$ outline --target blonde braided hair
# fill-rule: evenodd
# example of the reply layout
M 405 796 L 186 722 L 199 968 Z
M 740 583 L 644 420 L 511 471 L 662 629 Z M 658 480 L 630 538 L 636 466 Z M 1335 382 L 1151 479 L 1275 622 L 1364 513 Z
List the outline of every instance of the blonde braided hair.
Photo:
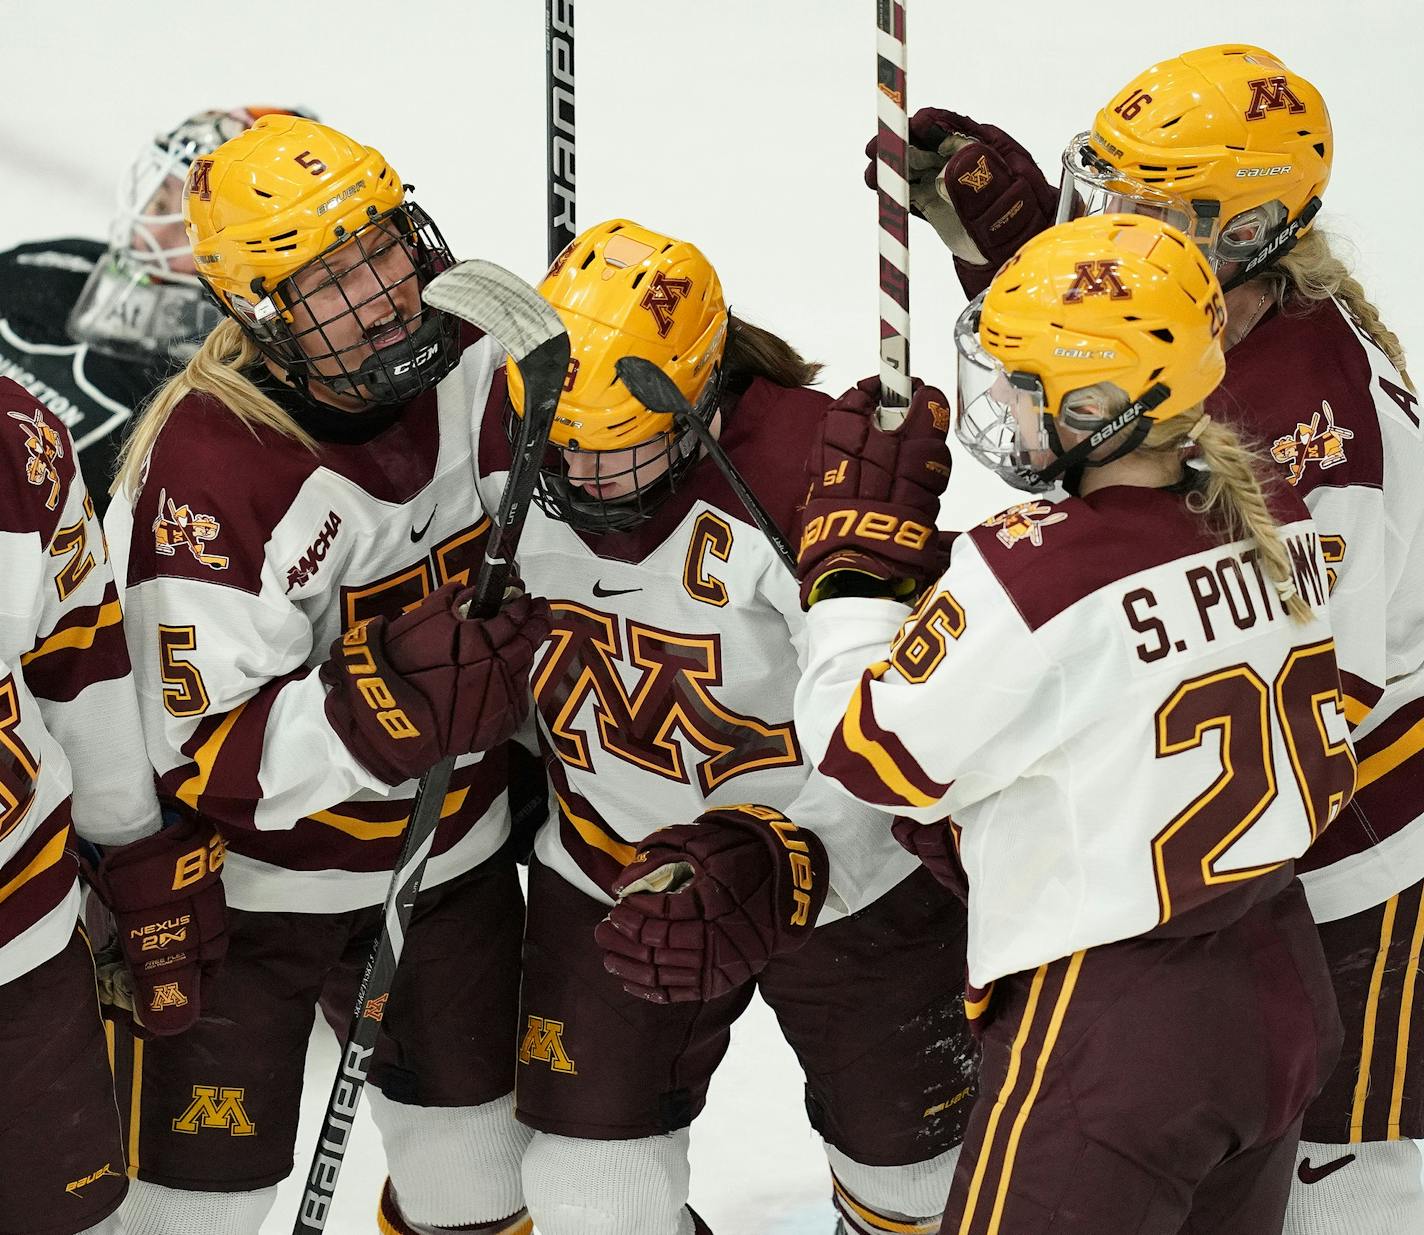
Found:
M 215 398 L 255 434 L 258 426 L 265 426 L 315 451 L 316 443 L 283 408 L 260 390 L 242 371 L 260 360 L 261 353 L 235 321 L 223 320 L 212 330 L 185 368 L 168 381 L 142 410 L 119 454 L 116 475 L 110 490 L 114 494 L 124 493 L 131 502 L 141 486 L 142 471 L 160 433 L 178 403 L 190 392 L 204 392 Z
M 1272 269 L 1262 276 L 1271 284 L 1277 303 L 1287 304 L 1286 292 L 1292 292 L 1312 307 L 1321 300 L 1338 298 L 1352 319 L 1381 349 L 1402 377 L 1411 392 L 1415 392 L 1415 387 L 1407 371 L 1404 348 L 1397 335 L 1385 326 L 1378 310 L 1347 266 L 1333 251 L 1328 236 L 1314 228 Z
M 1312 611 L 1295 586 L 1290 557 L 1268 504 L 1267 487 L 1274 482 L 1274 471 L 1263 453 L 1249 445 L 1235 430 L 1208 417 L 1201 403 L 1153 426 L 1140 449 L 1156 452 L 1179 453 L 1193 442 L 1206 468 L 1204 487 L 1188 496 L 1188 507 L 1209 520 L 1223 541 L 1254 540 L 1267 574 L 1275 585 L 1285 608 L 1295 622 L 1306 623 L 1312 619 Z

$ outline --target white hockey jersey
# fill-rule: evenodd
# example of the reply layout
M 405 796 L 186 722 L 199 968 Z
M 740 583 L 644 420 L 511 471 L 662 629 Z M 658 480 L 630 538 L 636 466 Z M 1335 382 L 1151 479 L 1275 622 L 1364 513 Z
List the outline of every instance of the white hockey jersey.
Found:
M 1329 572 L 1331 613 L 1349 718 L 1360 763 L 1357 795 L 1338 822 L 1299 864 L 1315 919 L 1324 923 L 1361 912 L 1424 879 L 1424 480 L 1424 432 L 1420 402 L 1375 343 L 1359 330 L 1335 302 L 1327 301 L 1308 311 L 1273 312 L 1228 353 L 1226 381 L 1207 406 L 1216 417 L 1242 427 L 1278 462 L 1281 478 L 1302 496 L 1316 523 Z
M 160 815 L 142 739 L 117 595 L 100 526 L 76 465 L 74 443 L 60 420 L 9 378 L 0 379 L 0 569 L 5 584 L 0 590 L 0 984 L 11 980 L 58 954 L 72 936 L 81 903 L 70 830 L 99 845 L 118 845 L 158 831 Z
M 1023 503 L 956 539 L 947 571 L 912 613 L 894 601 L 852 598 L 822 601 L 810 613 L 810 662 L 796 699 L 795 719 L 813 760 L 855 797 L 929 824 L 950 817 L 969 886 L 969 977 L 975 986 L 1098 945 L 1233 912 L 1224 897 L 1256 898 L 1255 877 L 1280 872 L 1339 814 L 1353 787 L 1354 773 L 1327 614 L 1326 568 L 1312 522 L 1288 492 L 1282 521 L 1298 587 L 1315 614 L 1309 625 L 1290 621 L 1251 544 L 1216 544 L 1178 492 L 1113 486 L 1084 498 Z
M 535 507 L 530 514 L 517 552 L 520 572 L 531 592 L 549 597 L 555 614 L 554 632 L 536 660 L 532 682 L 553 793 L 549 817 L 535 839 L 537 857 L 586 894 L 611 904 L 610 883 L 636 854 L 636 843 L 663 826 L 690 822 L 712 806 L 752 802 L 773 806 L 818 834 L 831 857 L 830 894 L 819 921 L 826 923 L 875 901 L 915 870 L 915 860 L 895 844 L 885 815 L 857 805 L 809 770 L 792 717 L 792 702 L 804 647 L 804 619 L 795 582 L 710 460 L 703 458 L 652 520 L 631 532 L 585 538 Z M 783 530 L 792 533 L 803 491 L 802 464 L 827 396 L 756 381 L 742 395 L 720 439 L 729 456 Z M 480 490 L 488 511 L 497 506 L 509 465 L 503 370 L 490 369 L 480 380 L 488 391 L 479 432 Z
M 246 910 L 337 912 L 382 902 L 411 808 L 416 783 L 387 787 L 352 756 L 328 722 L 318 670 L 338 635 L 364 617 L 396 614 L 448 580 L 474 578 L 488 526 L 474 493 L 468 389 L 463 365 L 396 413 L 326 414 L 316 453 L 274 431 L 249 428 L 207 396 L 188 395 L 160 432 L 137 499 L 116 494 L 105 522 L 125 586 L 126 624 L 148 749 L 163 790 L 216 821 L 229 845 L 223 881 L 229 903 Z M 434 886 L 470 869 L 499 848 L 509 831 L 504 751 L 458 759 L 423 885 Z M 499 354 L 491 342 L 480 339 L 465 355 Z

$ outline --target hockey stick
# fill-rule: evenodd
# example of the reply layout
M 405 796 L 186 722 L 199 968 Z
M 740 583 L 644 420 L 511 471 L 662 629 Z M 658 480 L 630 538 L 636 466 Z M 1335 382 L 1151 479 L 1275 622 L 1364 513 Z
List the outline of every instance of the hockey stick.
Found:
M 470 607 L 478 616 L 493 614 L 502 600 L 569 363 L 569 340 L 559 316 L 527 283 L 497 265 L 479 260 L 460 263 L 438 276 L 422 292 L 426 303 L 481 328 L 505 346 L 524 376 L 526 408 L 496 522 L 489 535 Z M 421 778 L 382 912 L 382 929 L 366 965 L 293 1234 L 306 1235 L 324 1230 L 383 1015 L 450 782 L 454 760 L 447 757 Z
M 546 0 L 545 48 L 546 52 L 546 112 L 547 186 L 546 211 L 548 260 L 551 264 L 575 237 L 575 87 L 574 0 Z
M 795 578 L 796 556 L 785 537 L 768 512 L 746 483 L 708 428 L 704 425 L 682 393 L 662 369 L 643 356 L 623 356 L 615 362 L 616 372 L 630 392 L 651 411 L 673 415 L 676 420 L 695 434 L 786 568 Z
M 877 0 L 877 190 L 879 211 L 880 361 L 881 396 L 877 420 L 882 429 L 893 429 L 903 423 L 912 396 L 909 348 L 910 307 L 909 292 L 909 248 L 908 117 L 906 95 L 906 0 Z

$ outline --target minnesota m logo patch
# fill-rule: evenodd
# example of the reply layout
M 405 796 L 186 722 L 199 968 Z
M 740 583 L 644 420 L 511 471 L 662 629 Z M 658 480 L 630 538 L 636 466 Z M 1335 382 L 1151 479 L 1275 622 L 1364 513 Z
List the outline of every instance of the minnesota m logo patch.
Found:
M 1114 260 L 1096 260 L 1075 263 L 1075 278 L 1073 283 L 1063 295 L 1063 302 L 1073 304 L 1080 303 L 1087 296 L 1106 295 L 1115 300 L 1131 298 L 1132 290 L 1124 285 L 1117 272 L 1119 263 Z
M 243 1107 L 244 1089 L 196 1085 L 193 1088 L 193 1100 L 183 1113 L 171 1123 L 174 1131 L 195 1135 L 202 1128 L 226 1129 L 233 1136 L 255 1135 L 256 1128 Z
M 575 1064 L 567 1053 L 562 1041 L 564 1023 L 529 1015 L 528 1026 L 520 1048 L 519 1057 L 521 1063 L 528 1064 L 534 1061 L 548 1063 L 554 1072 L 576 1074 Z
M 1287 110 L 1289 114 L 1301 114 L 1307 111 L 1305 104 L 1292 91 L 1285 76 L 1280 75 L 1271 77 L 1251 80 L 1247 84 L 1252 93 L 1245 115 L 1247 122 L 1263 119 L 1268 112 L 1276 110 Z

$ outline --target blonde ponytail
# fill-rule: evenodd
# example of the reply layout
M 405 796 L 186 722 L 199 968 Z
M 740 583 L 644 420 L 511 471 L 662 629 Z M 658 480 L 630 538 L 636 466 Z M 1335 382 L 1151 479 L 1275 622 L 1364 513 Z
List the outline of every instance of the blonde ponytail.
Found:
M 111 494 L 124 494 L 131 502 L 141 486 L 142 472 L 158 437 L 177 404 L 192 391 L 211 395 L 255 433 L 258 426 L 266 426 L 315 452 L 316 443 L 285 410 L 264 393 L 242 372 L 262 358 L 258 349 L 234 321 L 224 320 L 211 332 L 184 369 L 167 382 L 142 411 L 121 450 Z
M 1295 586 L 1290 558 L 1268 505 L 1265 488 L 1273 474 L 1265 457 L 1247 445 L 1234 430 L 1206 417 L 1200 404 L 1154 426 L 1144 443 L 1143 450 L 1180 452 L 1190 438 L 1194 440 L 1200 456 L 1206 466 L 1205 486 L 1188 497 L 1189 508 L 1213 522 L 1224 541 L 1254 540 L 1267 575 L 1275 583 L 1285 608 L 1295 622 L 1310 622 L 1313 612 Z
M 1265 277 L 1275 285 L 1277 302 L 1287 303 L 1284 293 L 1289 291 L 1310 304 L 1331 298 L 1338 299 L 1355 322 L 1381 349 L 1403 378 L 1410 391 L 1414 393 L 1415 387 L 1407 371 L 1404 349 L 1396 334 L 1385 326 L 1375 305 L 1369 300 L 1360 284 L 1343 261 L 1333 253 L 1328 236 L 1317 229 L 1309 232 Z

